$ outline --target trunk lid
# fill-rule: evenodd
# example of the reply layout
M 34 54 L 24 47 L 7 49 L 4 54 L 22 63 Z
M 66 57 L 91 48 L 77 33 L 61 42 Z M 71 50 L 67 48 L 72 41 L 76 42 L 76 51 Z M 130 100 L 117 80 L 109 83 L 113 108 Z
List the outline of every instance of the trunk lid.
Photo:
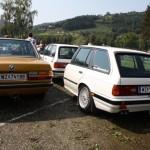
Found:
M 36 71 L 48 71 L 50 68 L 49 64 L 47 64 L 40 59 L 35 58 L 21 57 L 4 57 L 0 58 L 0 71 L 1 73 L 5 72 L 5 73 L 13 71 L 11 72 L 21 72 Z

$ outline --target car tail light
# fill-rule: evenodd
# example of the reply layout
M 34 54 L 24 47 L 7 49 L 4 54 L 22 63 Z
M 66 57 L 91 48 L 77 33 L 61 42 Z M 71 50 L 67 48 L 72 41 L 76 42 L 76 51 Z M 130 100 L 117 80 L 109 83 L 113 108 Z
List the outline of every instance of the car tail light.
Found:
M 39 72 L 29 72 L 28 77 L 29 80 L 51 80 L 52 78 L 52 72 L 50 71 L 43 71 Z
M 56 62 L 54 64 L 54 68 L 65 68 L 67 64 L 68 63 Z
M 112 95 L 115 96 L 132 96 L 137 95 L 137 86 L 133 85 L 114 85 L 112 89 Z
M 39 72 L 38 80 L 47 80 L 51 79 L 52 75 L 53 74 L 49 71 L 50 72 Z

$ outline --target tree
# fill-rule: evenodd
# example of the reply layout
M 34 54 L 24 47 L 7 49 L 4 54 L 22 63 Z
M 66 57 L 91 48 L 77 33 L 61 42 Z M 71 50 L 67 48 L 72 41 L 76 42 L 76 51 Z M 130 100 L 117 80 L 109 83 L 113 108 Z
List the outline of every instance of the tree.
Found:
M 32 11 L 31 12 L 32 0 L 3 0 L 2 4 L 1 2 L 0 5 L 1 7 L 4 11 L 3 18 L 5 21 L 5 25 L 4 27 L 8 34 L 12 35 L 12 33 L 11 28 L 9 28 L 7 27 L 8 23 L 10 27 L 10 23 L 13 27 L 13 31 L 14 36 L 21 37 L 23 36 L 32 29 L 33 25 L 34 16 L 38 13 L 37 12 L 36 10 Z
M 86 16 L 81 16 L 70 19 L 69 19 L 65 22 L 63 23 L 62 27 L 63 29 L 69 31 L 70 29 L 70 31 L 79 29 L 83 29 L 92 28 L 96 26 L 95 21 L 98 17 L 96 16 L 91 16 L 93 15 L 89 16 L 88 15 Z
M 31 11 L 31 9 L 32 1 L 30 0 L 15 0 L 15 18 L 14 23 L 17 30 L 16 33 L 19 35 L 17 36 L 21 36 L 25 34 L 31 30 L 33 26 L 33 21 L 34 17 L 37 13 L 37 11 L 33 10 L 35 11 Z
M 12 35 L 12 27 L 14 29 L 13 25 L 14 15 L 14 1 L 12 0 L 4 0 L 3 3 L 1 1 L 0 5 L 1 7 L 4 11 L 3 15 L 1 16 L 4 21 L 5 26 L 3 27 L 1 32 L 6 35 L 6 34 L 11 35 Z
M 146 40 L 150 40 L 150 6 L 148 6 L 146 11 L 145 12 L 143 21 L 142 30 L 142 34 L 144 39 Z
M 115 43 L 116 46 L 126 48 L 130 48 L 139 49 L 139 38 L 137 34 L 132 32 L 127 32 L 129 33 L 125 33 L 117 37 Z

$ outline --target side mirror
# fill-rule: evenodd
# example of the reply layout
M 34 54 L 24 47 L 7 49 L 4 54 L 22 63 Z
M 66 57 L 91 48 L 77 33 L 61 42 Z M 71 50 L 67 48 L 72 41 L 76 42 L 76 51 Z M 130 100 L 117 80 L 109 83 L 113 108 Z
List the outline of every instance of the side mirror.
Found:
M 55 53 L 52 53 L 51 56 L 54 57 L 55 55 Z

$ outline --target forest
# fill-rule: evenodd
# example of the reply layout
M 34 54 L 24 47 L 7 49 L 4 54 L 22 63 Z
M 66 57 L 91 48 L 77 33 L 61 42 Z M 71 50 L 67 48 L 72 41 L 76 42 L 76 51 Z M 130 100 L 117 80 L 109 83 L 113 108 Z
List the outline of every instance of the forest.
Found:
M 143 32 L 145 28 L 144 25 L 144 18 L 146 13 L 144 12 L 131 12 L 125 13 L 111 14 L 108 12 L 104 15 L 90 15 L 80 16 L 73 18 L 53 23 L 47 23 L 34 26 L 33 30 L 37 38 L 42 40 L 46 43 L 59 43 L 76 44 L 80 45 L 82 44 L 86 44 L 90 43 L 96 45 L 105 45 L 119 47 L 137 49 L 141 50 L 146 51 L 150 48 L 150 41 L 149 36 L 145 38 L 143 35 Z

